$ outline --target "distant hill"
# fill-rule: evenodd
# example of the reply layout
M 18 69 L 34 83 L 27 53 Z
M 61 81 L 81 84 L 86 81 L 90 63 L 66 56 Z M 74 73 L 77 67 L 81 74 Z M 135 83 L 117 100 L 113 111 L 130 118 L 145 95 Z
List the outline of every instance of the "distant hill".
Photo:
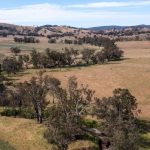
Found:
M 86 34 L 92 32 L 86 29 L 83 29 L 69 26 L 65 26 L 51 25 L 46 25 L 34 27 L 35 26 L 22 26 L 10 24 L 2 23 L 0 23 L 0 36 L 5 34 L 10 35 L 22 35 L 27 36 L 25 35 L 35 36 L 33 35 L 38 36 L 44 36 L 56 34 L 63 34 L 70 33 L 76 36 L 81 36 L 88 35 Z
M 123 36 L 131 36 L 135 35 L 144 34 L 150 33 L 150 25 L 145 25 L 127 26 L 119 26 L 115 25 L 109 26 L 103 26 L 87 28 L 79 28 L 68 26 L 49 25 L 37 26 L 38 27 L 32 26 L 22 26 L 10 24 L 2 23 L 0 23 L 0 36 L 6 37 L 4 36 L 9 35 L 14 35 L 33 36 L 37 36 L 60 35 L 66 35 L 64 36 L 72 35 L 75 37 L 79 37 L 90 36 L 94 34 L 100 34 L 106 36 L 118 36 L 116 35 Z
M 88 28 L 89 30 L 93 30 L 97 31 L 102 30 L 113 30 L 114 29 L 121 30 L 129 28 L 150 28 L 150 25 L 143 25 L 129 26 L 122 26 L 113 25 L 109 26 L 100 26 Z

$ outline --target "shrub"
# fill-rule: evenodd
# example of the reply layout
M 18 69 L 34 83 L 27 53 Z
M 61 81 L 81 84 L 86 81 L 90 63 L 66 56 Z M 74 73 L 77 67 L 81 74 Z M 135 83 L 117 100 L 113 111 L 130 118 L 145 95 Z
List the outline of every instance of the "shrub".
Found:
M 81 121 L 82 124 L 89 128 L 96 128 L 98 125 L 98 123 L 94 120 L 85 119 Z
M 19 110 L 11 108 L 8 108 L 4 110 L 1 112 L 2 117 L 3 116 L 10 116 L 8 117 L 12 116 L 16 116 L 19 115 Z
M 20 115 L 22 117 L 28 119 L 34 119 L 35 117 L 34 111 L 33 108 L 25 108 L 21 110 Z
M 56 43 L 56 39 L 51 39 L 47 42 L 50 43 Z

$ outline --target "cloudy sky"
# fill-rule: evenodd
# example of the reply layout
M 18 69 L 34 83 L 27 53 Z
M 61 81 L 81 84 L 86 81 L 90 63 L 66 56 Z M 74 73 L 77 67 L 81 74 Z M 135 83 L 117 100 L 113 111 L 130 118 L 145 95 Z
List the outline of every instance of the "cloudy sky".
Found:
M 61 25 L 68 25 L 78 27 L 90 27 L 94 26 L 113 25 L 129 25 L 146 24 L 150 24 L 150 0 L 1 0 L 0 5 L 0 22 L 6 23 L 10 23 L 22 25 L 40 25 L 49 24 L 56 25 L 54 24 Z

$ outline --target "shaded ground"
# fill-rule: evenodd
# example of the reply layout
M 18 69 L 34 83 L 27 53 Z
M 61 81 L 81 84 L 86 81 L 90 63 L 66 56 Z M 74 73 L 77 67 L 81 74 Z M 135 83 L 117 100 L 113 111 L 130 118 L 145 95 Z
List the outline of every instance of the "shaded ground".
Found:
M 15 148 L 14 148 L 7 142 L 0 140 L 0 150 L 15 150 Z
M 150 121 L 146 120 L 139 120 L 138 123 L 139 128 L 141 135 L 140 142 L 140 146 L 144 149 L 149 150 L 150 148 Z

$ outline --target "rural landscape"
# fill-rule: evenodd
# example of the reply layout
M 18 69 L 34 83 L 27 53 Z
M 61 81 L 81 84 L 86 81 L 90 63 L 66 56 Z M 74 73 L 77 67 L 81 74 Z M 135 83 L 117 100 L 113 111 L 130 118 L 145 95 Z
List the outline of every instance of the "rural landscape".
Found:
M 1 20 L 1 14 L 4 12 L 0 9 L 0 150 L 150 150 L 150 25 L 141 24 L 139 25 L 117 25 L 82 27 L 76 27 L 72 25 L 49 25 L 51 24 L 32 26 L 34 25 L 17 25 L 14 23 L 6 23 Z M 106 4 L 102 2 L 98 6 L 103 7 L 118 7 L 117 2 L 111 2 L 114 6 L 109 6 L 111 3 Z M 138 2 L 138 6 L 150 5 L 149 0 L 145 2 Z M 128 4 L 130 7 L 137 4 L 128 2 L 126 5 L 120 2 L 119 6 L 124 7 Z M 67 5 L 67 7 L 82 8 L 82 5 Z M 89 3 L 87 7 L 98 7 Z

